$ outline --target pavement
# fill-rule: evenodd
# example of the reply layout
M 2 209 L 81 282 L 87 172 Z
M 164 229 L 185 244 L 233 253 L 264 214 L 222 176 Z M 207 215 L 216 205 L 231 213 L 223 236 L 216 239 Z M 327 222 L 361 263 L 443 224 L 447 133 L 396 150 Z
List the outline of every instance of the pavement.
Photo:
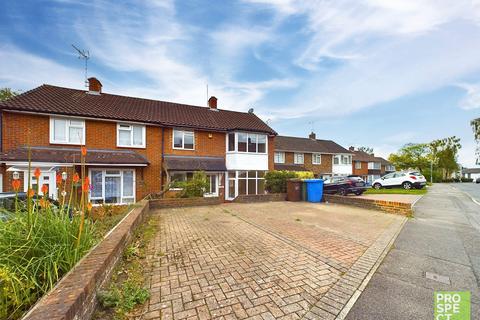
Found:
M 319 319 L 332 320 L 346 312 L 352 299 L 366 282 L 385 254 L 407 218 L 375 211 L 337 205 L 283 202 L 248 204 L 226 204 L 204 207 L 162 209 L 153 213 L 159 224 L 159 231 L 147 248 L 147 259 L 151 266 L 148 278 L 151 298 L 135 319 L 247 319 Z
M 418 201 L 414 208 L 414 217 L 407 222 L 394 243 L 390 251 L 350 311 L 346 318 L 350 320 L 362 319 L 433 319 L 433 291 L 471 291 L 471 319 L 480 319 L 480 206 L 471 200 L 471 196 L 478 196 L 478 189 L 473 189 L 474 185 L 454 184 L 436 184 L 429 188 L 429 192 Z M 437 280 L 427 279 L 427 272 L 437 275 Z

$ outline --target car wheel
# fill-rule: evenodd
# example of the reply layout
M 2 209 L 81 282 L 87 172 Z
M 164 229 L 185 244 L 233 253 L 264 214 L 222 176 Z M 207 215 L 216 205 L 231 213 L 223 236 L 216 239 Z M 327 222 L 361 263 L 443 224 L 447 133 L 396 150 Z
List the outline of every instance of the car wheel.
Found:
M 363 191 L 359 191 L 355 192 L 355 195 L 359 196 L 363 194 Z
M 381 189 L 381 184 L 380 183 L 376 183 L 372 186 L 377 190 Z
M 406 190 L 410 190 L 412 187 L 412 183 L 408 181 L 404 182 L 403 181 L 402 187 Z
M 338 194 L 342 196 L 346 196 L 347 194 L 347 190 L 345 188 L 341 188 L 338 190 Z

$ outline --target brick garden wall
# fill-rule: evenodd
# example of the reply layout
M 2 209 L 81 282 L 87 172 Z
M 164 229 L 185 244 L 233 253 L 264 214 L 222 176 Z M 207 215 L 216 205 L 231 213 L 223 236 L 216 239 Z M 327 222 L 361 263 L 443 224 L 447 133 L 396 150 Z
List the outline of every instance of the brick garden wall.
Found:
M 410 203 L 392 202 L 394 201 L 376 200 L 349 196 L 329 195 L 325 194 L 323 199 L 327 202 L 346 205 L 350 205 L 363 208 L 369 209 L 378 210 L 389 213 L 402 215 L 407 216 L 413 216 L 412 206 Z
M 95 309 L 97 301 L 96 297 L 97 292 L 105 282 L 110 279 L 111 273 L 116 264 L 122 256 L 124 249 L 131 239 L 133 231 L 144 221 L 149 212 L 149 201 L 141 201 L 120 223 L 104 240 L 95 247 L 44 297 L 24 316 L 23 320 L 43 320 L 47 319 L 78 320 L 90 319 Z
M 240 203 L 249 203 L 260 202 L 281 201 L 286 201 L 286 193 L 272 193 L 272 194 L 250 195 L 239 195 L 239 196 L 235 198 L 233 202 Z
M 216 205 L 224 202 L 218 197 L 199 197 L 197 198 L 170 198 L 158 199 L 150 200 L 150 208 L 153 209 L 183 207 L 201 206 Z

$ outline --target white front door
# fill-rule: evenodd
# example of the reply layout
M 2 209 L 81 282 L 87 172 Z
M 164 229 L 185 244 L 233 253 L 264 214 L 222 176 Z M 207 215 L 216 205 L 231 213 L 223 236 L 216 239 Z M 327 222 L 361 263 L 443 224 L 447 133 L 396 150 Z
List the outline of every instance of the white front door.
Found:
M 217 197 L 219 193 L 218 194 L 219 184 L 219 175 L 217 174 L 207 174 L 207 180 L 209 183 L 208 189 L 206 191 L 204 195 L 204 196 Z
M 42 188 L 43 184 L 48 186 L 48 196 L 53 199 L 57 199 L 56 180 L 55 172 L 49 171 L 41 171 L 41 174 L 38 180 L 34 177 L 34 172 L 32 171 L 30 175 L 31 182 L 30 183 L 32 189 L 37 193 L 37 183 L 39 183 L 38 189 L 39 195 L 43 195 Z M 28 171 L 24 172 L 25 177 L 24 182 L 24 189 L 26 193 L 28 189 Z

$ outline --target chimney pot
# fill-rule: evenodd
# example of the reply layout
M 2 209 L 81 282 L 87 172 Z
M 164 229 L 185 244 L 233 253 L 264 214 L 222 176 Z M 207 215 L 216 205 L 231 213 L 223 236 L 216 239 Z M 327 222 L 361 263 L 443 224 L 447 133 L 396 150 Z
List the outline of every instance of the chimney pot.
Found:
M 355 151 L 355 148 L 352 146 L 350 146 L 349 149 L 349 151 Z
M 88 78 L 89 89 L 89 93 L 96 94 L 100 94 L 102 90 L 102 85 L 100 81 L 96 78 L 94 77 L 90 77 L 92 78 Z
M 314 140 L 316 140 L 316 134 L 312 131 L 309 135 L 309 139 Z
M 217 109 L 217 98 L 213 96 L 211 96 L 208 101 L 208 105 L 210 109 Z

